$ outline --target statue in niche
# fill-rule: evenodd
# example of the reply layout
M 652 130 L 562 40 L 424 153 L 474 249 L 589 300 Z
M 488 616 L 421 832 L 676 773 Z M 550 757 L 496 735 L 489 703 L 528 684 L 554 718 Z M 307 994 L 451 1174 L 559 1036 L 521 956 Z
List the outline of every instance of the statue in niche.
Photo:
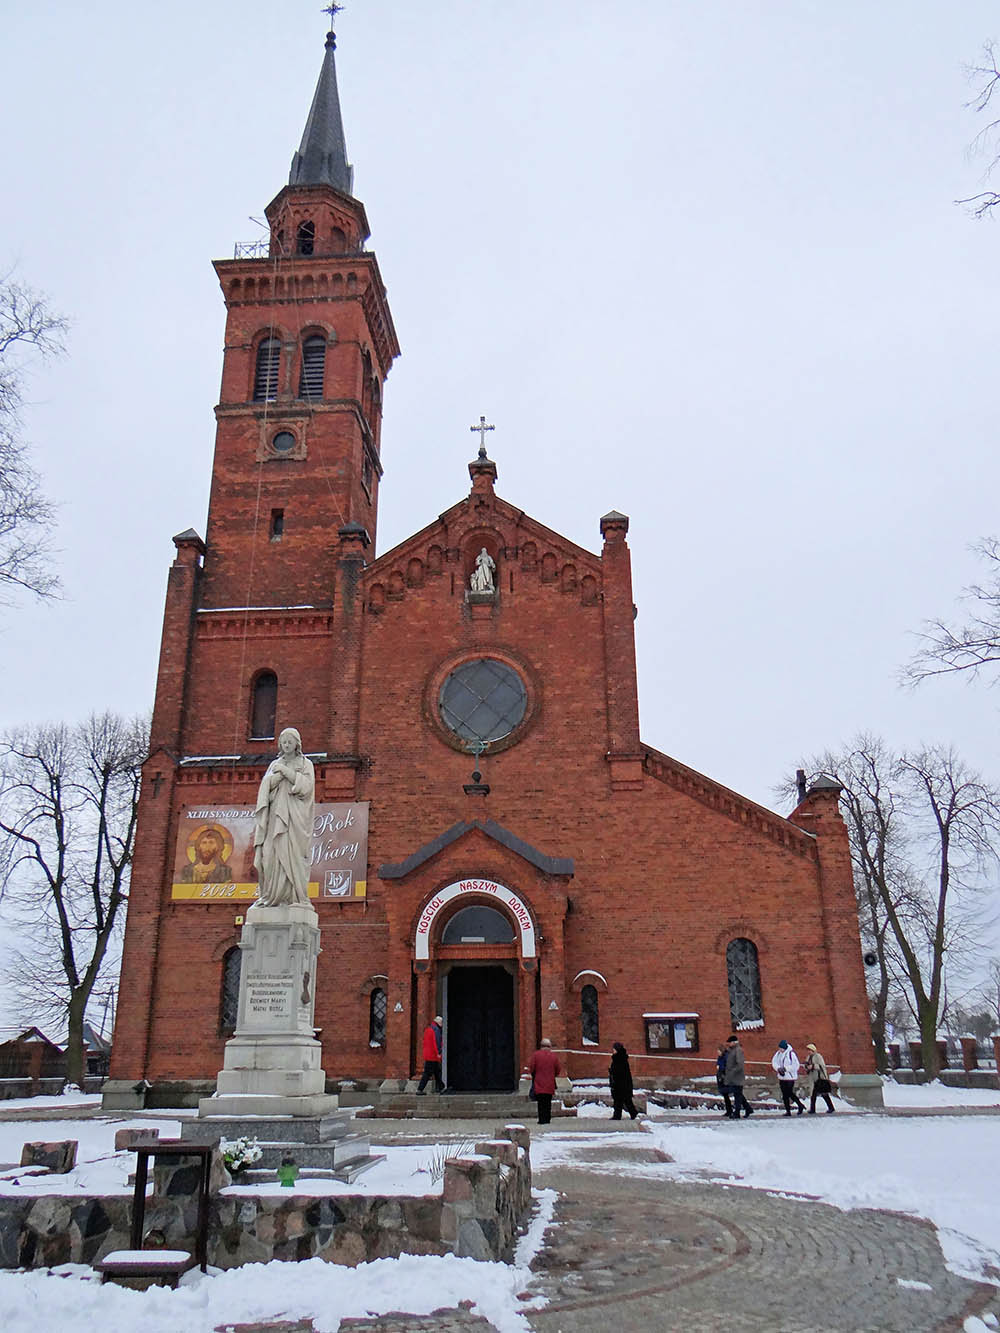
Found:
M 259 887 L 258 905 L 272 907 L 308 903 L 308 878 L 312 843 L 314 807 L 314 770 L 311 761 L 304 756 L 298 730 L 286 727 L 279 736 L 279 755 L 269 766 L 260 784 L 254 815 L 254 865 L 258 873 Z
M 473 593 L 491 593 L 495 591 L 495 563 L 484 546 L 476 559 L 476 566 L 470 577 L 470 588 Z

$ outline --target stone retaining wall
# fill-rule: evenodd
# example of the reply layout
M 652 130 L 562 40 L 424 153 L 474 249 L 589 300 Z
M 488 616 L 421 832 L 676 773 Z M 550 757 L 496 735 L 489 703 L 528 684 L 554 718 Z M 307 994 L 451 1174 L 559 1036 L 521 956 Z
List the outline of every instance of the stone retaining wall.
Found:
M 297 1191 L 213 1195 L 210 1202 L 208 1262 L 218 1268 L 235 1268 L 247 1263 L 318 1258 L 345 1265 L 403 1254 L 446 1254 L 493 1260 L 509 1259 L 520 1220 L 531 1201 L 530 1134 L 523 1126 L 504 1126 L 493 1139 L 477 1144 L 474 1156 L 446 1161 L 441 1193 L 416 1196 L 308 1195 L 308 1180 Z M 41 1268 L 69 1262 L 91 1264 L 115 1249 L 129 1248 L 132 1197 L 33 1196 L 20 1198 L 0 1195 L 0 1268 Z M 154 1192 L 146 1203 L 145 1233 L 159 1232 L 166 1248 L 194 1250 L 199 1168 L 175 1161 L 154 1170 Z

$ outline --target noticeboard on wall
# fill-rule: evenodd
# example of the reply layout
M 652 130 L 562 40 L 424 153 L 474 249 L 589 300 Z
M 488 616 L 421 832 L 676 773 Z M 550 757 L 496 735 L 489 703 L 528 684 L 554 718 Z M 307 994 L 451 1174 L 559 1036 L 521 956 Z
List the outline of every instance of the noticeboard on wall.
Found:
M 643 1014 L 647 1053 L 678 1053 L 699 1050 L 698 1014 Z
M 257 873 L 253 863 L 254 845 L 254 808 L 250 806 L 198 806 L 185 807 L 181 812 L 175 849 L 171 899 L 181 901 L 252 901 L 258 896 Z M 308 893 L 311 900 L 339 900 L 365 898 L 366 888 L 369 802 L 318 803 L 315 808 Z

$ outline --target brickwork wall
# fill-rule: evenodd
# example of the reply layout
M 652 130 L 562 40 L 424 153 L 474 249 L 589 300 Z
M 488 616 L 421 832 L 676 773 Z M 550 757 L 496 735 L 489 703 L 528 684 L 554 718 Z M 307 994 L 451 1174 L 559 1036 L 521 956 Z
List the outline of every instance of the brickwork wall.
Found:
M 420 910 L 439 888 L 465 877 L 489 878 L 511 887 L 532 910 L 542 943 L 538 974 L 518 973 L 518 988 L 539 986 L 543 1027 L 559 1047 L 582 1050 L 578 972 L 592 968 L 608 982 L 600 997 L 601 1047 L 619 1039 L 636 1053 L 644 1049 L 643 1013 L 689 1011 L 700 1014 L 702 1049 L 696 1057 L 663 1059 L 664 1072 L 707 1072 L 730 1027 L 725 950 L 730 939 L 746 935 L 758 947 L 765 1027 L 745 1037 L 748 1060 L 768 1060 L 778 1038 L 817 1043 L 831 1062 L 867 1073 L 871 1060 L 845 829 L 828 796 L 811 798 L 797 816 L 809 834 L 649 751 L 638 786 L 616 791 L 609 761 L 609 682 L 617 666 L 602 631 L 609 618 L 600 558 L 573 548 L 496 499 L 487 512 L 470 497 L 417 537 L 369 565 L 362 576 L 356 731 L 362 766 L 350 771 L 351 797 L 370 802 L 368 899 L 317 904 L 323 932 L 316 1015 L 330 1077 L 407 1077 L 420 1062 L 411 1038 L 429 1016 L 412 1010 L 413 937 Z M 163 901 L 148 1078 L 211 1077 L 223 1060 L 218 1014 L 222 954 L 235 934 L 234 905 Z M 488 797 L 463 794 L 474 763 L 439 723 L 435 705 L 441 682 L 454 663 L 483 654 L 500 656 L 520 670 L 529 688 L 529 711 L 515 742 L 482 757 Z M 312 727 L 321 732 L 336 665 L 330 660 L 324 624 L 288 612 L 283 634 L 267 628 L 268 657 L 242 662 L 244 714 L 251 673 L 266 664 L 279 673 L 279 725 L 298 724 L 310 750 Z M 190 755 L 233 752 L 212 703 L 231 689 L 237 658 L 266 640 L 265 630 L 248 643 L 208 628 L 202 615 L 194 639 L 184 748 Z M 457 822 L 494 821 L 548 856 L 574 858 L 573 877 L 551 876 L 475 829 L 403 878 L 379 880 L 378 866 L 397 863 Z M 253 803 L 260 770 L 185 770 L 174 790 L 169 847 L 183 803 Z M 464 592 L 475 553 L 486 539 L 496 551 L 500 596 L 496 604 L 470 605 Z M 385 975 L 390 1005 L 386 1048 L 368 1047 L 368 996 L 374 977 Z M 516 1057 L 523 1066 L 538 1032 L 525 1035 Z M 318 798 L 323 799 L 326 767 L 320 762 Z M 580 1072 L 594 1068 L 590 1055 L 577 1059 Z M 441 1000 L 431 988 L 426 1002 L 432 1013 Z

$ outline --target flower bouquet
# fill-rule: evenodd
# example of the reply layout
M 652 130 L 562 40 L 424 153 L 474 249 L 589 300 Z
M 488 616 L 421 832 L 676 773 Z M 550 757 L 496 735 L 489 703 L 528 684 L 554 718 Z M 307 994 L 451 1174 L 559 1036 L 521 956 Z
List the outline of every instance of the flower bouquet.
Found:
M 219 1145 L 225 1165 L 231 1176 L 236 1177 L 248 1167 L 261 1159 L 263 1154 L 256 1138 L 243 1136 L 233 1141 L 222 1138 Z

